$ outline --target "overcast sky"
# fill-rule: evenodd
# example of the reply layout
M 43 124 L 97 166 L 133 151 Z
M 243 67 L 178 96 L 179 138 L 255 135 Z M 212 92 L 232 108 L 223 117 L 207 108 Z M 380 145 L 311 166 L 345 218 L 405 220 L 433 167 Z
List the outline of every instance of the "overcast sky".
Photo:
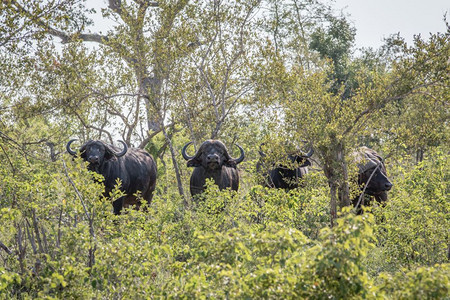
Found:
M 351 14 L 349 18 L 357 30 L 356 35 L 356 48 L 367 47 L 379 48 L 383 43 L 383 39 L 398 32 L 405 38 L 409 45 L 412 41 L 413 35 L 421 32 L 422 38 L 427 38 L 430 32 L 434 33 L 439 32 L 445 32 L 446 28 L 443 18 L 446 11 L 450 22 L 450 0 L 334 0 L 334 6 L 337 11 L 342 10 L 346 13 Z M 95 7 L 100 14 L 100 7 L 107 7 L 106 0 L 87 0 L 88 7 Z M 103 20 L 101 24 L 97 21 L 96 27 L 105 33 L 109 25 Z
M 420 33 L 423 38 L 428 38 L 430 33 L 445 32 L 446 28 L 443 17 L 446 12 L 448 21 L 450 21 L 450 0 L 348 0 L 335 0 L 334 7 L 350 14 L 349 18 L 353 23 L 356 29 L 356 47 L 370 47 L 377 48 L 381 46 L 383 42 L 383 38 L 389 37 L 389 35 L 399 32 L 401 36 L 405 38 L 409 45 L 412 42 L 414 34 Z

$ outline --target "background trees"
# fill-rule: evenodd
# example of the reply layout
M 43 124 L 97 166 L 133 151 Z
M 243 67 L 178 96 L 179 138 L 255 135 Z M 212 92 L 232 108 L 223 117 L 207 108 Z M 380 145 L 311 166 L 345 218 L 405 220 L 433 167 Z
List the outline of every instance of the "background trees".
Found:
M 108 1 L 95 22 L 89 4 L 82 1 L 13 1 L 0 3 L 0 100 L 0 223 L 0 293 L 6 297 L 146 297 L 143 295 L 245 297 L 332 297 L 386 295 L 446 295 L 448 288 L 447 252 L 448 248 L 448 165 L 449 31 L 416 38 L 413 45 L 408 45 L 399 37 L 391 37 L 383 48 L 354 53 L 354 30 L 344 15 L 334 13 L 332 6 L 314 1 Z M 81 140 L 102 139 L 111 143 L 120 138 L 135 146 L 148 149 L 158 160 L 158 188 L 148 213 L 132 211 L 117 218 L 110 213 L 108 200 L 99 198 L 102 189 L 82 163 L 63 155 L 65 143 L 74 135 Z M 241 170 L 241 188 L 237 195 L 210 185 L 202 203 L 192 203 L 183 195 L 191 171 L 185 167 L 179 149 L 192 139 L 197 145 L 207 138 L 220 138 L 231 148 L 236 142 L 245 148 L 248 157 Z M 363 144 L 382 152 L 395 185 L 386 208 L 373 207 L 373 216 L 355 217 L 345 208 L 357 191 L 352 151 Z M 315 147 L 314 166 L 301 189 L 289 192 L 263 189 L 253 168 L 262 142 L 273 159 L 290 147 Z M 94 27 L 100 22 L 110 22 L 105 33 Z M 414 278 L 420 281 L 420 291 L 411 285 Z

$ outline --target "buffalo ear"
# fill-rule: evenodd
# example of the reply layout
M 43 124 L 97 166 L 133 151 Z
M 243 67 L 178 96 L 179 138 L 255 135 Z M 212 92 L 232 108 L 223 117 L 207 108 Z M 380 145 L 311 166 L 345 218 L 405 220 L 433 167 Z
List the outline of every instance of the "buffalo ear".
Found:
M 187 167 L 200 167 L 202 165 L 200 160 L 195 157 L 187 161 Z
M 86 160 L 86 145 L 83 145 L 79 150 L 80 156 L 82 159 Z
M 229 167 L 236 168 L 237 165 L 235 159 L 232 158 L 229 154 L 227 150 L 225 150 L 224 155 L 225 158 L 223 164 L 224 166 Z
M 114 158 L 115 156 L 111 148 L 107 146 L 105 146 L 105 154 L 104 156 L 105 160 L 109 160 Z
M 296 158 L 296 162 L 301 166 L 299 167 L 304 167 L 312 165 L 311 164 L 311 163 L 309 159 L 303 156 L 297 156 Z
M 236 168 L 237 165 L 235 160 L 233 159 L 229 159 L 225 161 L 224 164 L 227 168 L 228 167 Z

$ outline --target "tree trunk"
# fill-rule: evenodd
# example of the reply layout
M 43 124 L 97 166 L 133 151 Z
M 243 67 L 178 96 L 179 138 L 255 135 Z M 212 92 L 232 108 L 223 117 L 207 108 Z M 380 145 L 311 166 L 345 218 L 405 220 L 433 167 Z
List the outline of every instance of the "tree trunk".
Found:
M 161 125 L 161 128 L 167 143 L 168 143 L 169 149 L 171 153 L 172 161 L 174 166 L 177 182 L 179 193 L 183 199 L 184 206 L 187 207 L 189 203 L 187 202 L 184 191 L 182 183 L 180 171 L 176 158 L 176 154 L 172 144 L 171 140 L 166 131 L 163 125 Z
M 339 204 L 340 208 L 351 205 L 349 193 L 350 194 L 349 190 L 348 179 L 348 170 L 347 165 L 345 159 L 345 153 L 342 144 L 339 144 L 339 145 L 336 157 L 339 164 L 339 167 L 341 176 L 339 176 Z
M 324 173 L 328 180 L 330 188 L 330 202 L 331 224 L 333 226 L 337 217 L 337 207 L 342 208 L 351 204 L 350 199 L 350 195 L 348 181 L 348 169 L 345 160 L 345 152 L 342 143 L 336 141 L 333 145 L 337 145 L 333 148 L 322 149 L 322 153 L 324 154 L 322 158 L 324 163 Z
M 337 186 L 336 182 L 331 182 L 329 183 L 330 187 L 330 205 L 331 223 L 331 227 L 333 227 L 336 219 L 337 217 Z
M 423 161 L 423 158 L 424 152 L 423 148 L 418 148 L 416 152 L 416 164 L 418 164 Z
M 145 77 L 142 81 L 142 87 L 143 93 L 148 96 L 144 98 L 145 100 L 147 115 L 147 125 L 149 132 L 157 132 L 161 130 L 164 125 L 159 126 L 164 120 L 159 121 L 159 116 L 156 112 L 160 111 L 160 105 L 161 79 L 154 77 Z

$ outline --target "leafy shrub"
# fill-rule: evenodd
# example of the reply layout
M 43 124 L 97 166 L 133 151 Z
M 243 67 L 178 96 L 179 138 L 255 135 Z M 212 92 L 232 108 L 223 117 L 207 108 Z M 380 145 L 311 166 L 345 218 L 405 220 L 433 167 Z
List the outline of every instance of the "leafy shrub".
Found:
M 304 187 L 299 188 L 287 191 L 280 189 L 273 189 L 260 186 L 254 186 L 244 198 L 241 204 L 242 211 L 244 211 L 249 222 L 263 225 L 264 226 L 271 222 L 281 222 L 287 226 L 298 229 L 310 238 L 317 239 L 320 229 L 328 225 L 330 221 L 328 193 L 327 189 L 322 188 L 324 183 L 324 177 L 318 173 L 310 173 L 306 179 Z
M 210 181 L 205 192 L 188 207 L 175 189 L 162 183 L 147 211 L 125 210 L 121 216 L 113 216 L 110 201 L 101 197 L 102 185 L 92 179 L 97 175 L 86 170 L 85 164 L 79 160 L 60 161 L 50 164 L 17 162 L 23 169 L 10 175 L 4 165 L 0 165 L 1 182 L 0 241 L 10 248 L 12 255 L 0 250 L 3 265 L 0 269 L 0 298 L 57 298 L 112 298 L 237 298 L 330 299 L 413 298 L 443 298 L 448 290 L 448 265 L 433 265 L 445 261 L 448 221 L 448 205 L 445 196 L 448 192 L 448 169 L 444 154 L 439 154 L 408 171 L 394 169 L 395 185 L 387 207 L 374 207 L 375 218 L 370 214 L 356 216 L 345 210 L 334 228 L 329 228 L 329 203 L 326 185 L 321 174 L 313 173 L 305 179 L 305 187 L 287 192 L 255 186 L 247 192 L 221 191 Z
M 390 198 L 386 207 L 374 211 L 380 221 L 376 234 L 379 242 L 382 255 L 380 259 L 385 261 L 388 269 L 394 270 L 404 267 L 418 265 L 432 266 L 437 263 L 443 263 L 447 261 L 447 253 L 449 242 L 450 214 L 450 204 L 448 200 L 450 176 L 449 165 L 449 155 L 438 152 L 416 166 L 394 171 L 403 175 L 395 178 L 394 187 L 390 194 Z
M 392 299 L 448 299 L 450 291 L 450 264 L 443 264 L 432 267 L 420 267 L 412 271 L 403 270 L 392 275 L 384 273 L 379 276 L 382 281 L 379 287 L 379 293 L 382 294 L 387 295 Z
M 179 274 L 178 279 L 168 283 L 165 288 L 167 295 L 183 298 L 199 298 L 203 297 L 216 298 L 301 298 L 322 299 L 326 297 L 339 298 L 369 295 L 371 284 L 365 272 L 361 267 L 361 260 L 373 246 L 371 224 L 374 218 L 348 215 L 339 220 L 335 228 L 322 230 L 319 241 L 314 242 L 305 237 L 300 231 L 287 227 L 280 223 L 270 223 L 262 230 L 256 230 L 248 226 L 240 226 L 224 232 L 197 232 L 190 250 L 192 258 L 183 266 L 184 273 Z

